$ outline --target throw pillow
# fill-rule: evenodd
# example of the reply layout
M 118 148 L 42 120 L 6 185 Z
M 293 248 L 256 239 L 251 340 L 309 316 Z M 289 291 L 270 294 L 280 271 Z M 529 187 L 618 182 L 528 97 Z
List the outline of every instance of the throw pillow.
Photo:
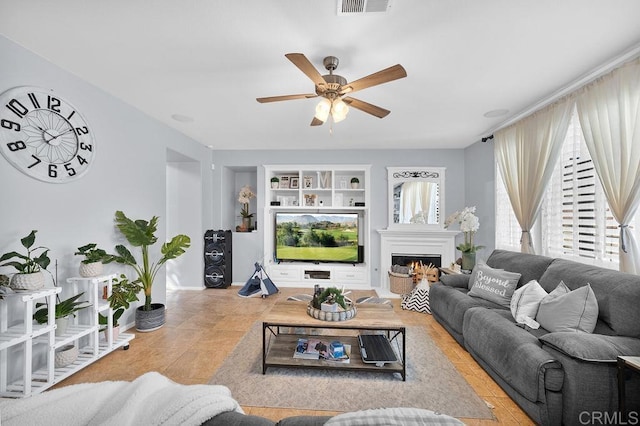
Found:
M 565 284 L 561 281 L 557 288 L 544 298 L 541 302 L 535 319 L 542 327 L 551 332 L 572 331 L 582 331 L 588 333 L 592 333 L 595 328 L 598 316 L 598 304 L 594 293 L 589 284 L 571 291 L 567 288 Z
M 512 295 L 522 274 L 492 268 L 484 263 L 479 262 L 474 269 L 470 280 L 471 288 L 468 294 L 474 297 L 478 297 L 495 303 L 504 307 L 509 308 Z
M 323 424 L 326 426 L 361 426 L 374 425 L 397 426 L 437 425 L 446 426 L 453 426 L 464 425 L 464 423 L 453 417 L 435 412 L 430 410 L 404 407 L 393 407 L 391 408 L 384 408 L 364 410 L 340 414 L 333 417 Z
M 524 318 L 528 317 L 535 320 L 540 303 L 548 294 L 536 280 L 532 280 L 520 288 L 514 291 L 510 304 L 511 312 L 517 323 L 524 323 Z

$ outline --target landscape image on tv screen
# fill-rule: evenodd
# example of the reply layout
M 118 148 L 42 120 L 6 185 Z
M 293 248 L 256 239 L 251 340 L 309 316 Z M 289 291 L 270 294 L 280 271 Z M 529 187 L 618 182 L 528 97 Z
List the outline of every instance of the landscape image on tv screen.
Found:
M 340 262 L 358 263 L 358 213 L 293 213 L 277 212 L 275 218 L 275 256 L 278 261 Z

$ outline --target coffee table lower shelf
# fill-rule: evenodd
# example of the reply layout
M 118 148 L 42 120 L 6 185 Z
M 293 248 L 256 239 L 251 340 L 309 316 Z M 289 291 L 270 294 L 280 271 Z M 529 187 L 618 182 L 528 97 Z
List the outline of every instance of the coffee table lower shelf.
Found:
M 366 371 L 382 373 L 399 373 L 403 381 L 406 380 L 406 371 L 404 363 L 404 353 L 398 354 L 399 362 L 386 363 L 382 366 L 363 362 L 357 336 L 334 336 L 322 335 L 280 334 L 273 333 L 267 338 L 264 334 L 263 349 L 263 374 L 266 374 L 267 368 L 274 367 L 324 369 L 351 371 Z M 294 358 L 293 355 L 299 338 L 320 338 L 329 342 L 334 340 L 338 340 L 345 344 L 351 345 L 351 355 L 348 363 L 320 359 L 316 360 Z

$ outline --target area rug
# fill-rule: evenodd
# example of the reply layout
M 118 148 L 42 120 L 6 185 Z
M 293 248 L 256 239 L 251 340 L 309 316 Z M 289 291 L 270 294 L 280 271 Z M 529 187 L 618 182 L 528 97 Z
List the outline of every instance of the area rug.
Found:
M 383 407 L 410 407 L 427 409 L 456 417 L 490 419 L 494 418 L 486 404 L 459 374 L 451 363 L 433 342 L 424 328 L 417 326 L 407 326 L 407 379 L 403 382 L 398 374 L 288 368 L 269 368 L 266 375 L 262 374 L 262 348 L 261 323 L 257 322 L 249 330 L 215 373 L 209 383 L 229 387 L 233 396 L 241 405 L 344 412 Z

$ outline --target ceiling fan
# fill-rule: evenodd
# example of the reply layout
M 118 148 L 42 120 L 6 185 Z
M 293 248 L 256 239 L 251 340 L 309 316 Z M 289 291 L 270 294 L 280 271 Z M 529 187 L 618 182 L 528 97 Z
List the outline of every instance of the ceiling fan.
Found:
M 321 75 L 307 58 L 302 53 L 291 53 L 284 55 L 315 83 L 315 93 L 286 95 L 257 98 L 258 102 L 263 103 L 319 97 L 323 98 L 317 106 L 315 115 L 311 122 L 311 126 L 322 125 L 330 116 L 336 122 L 342 121 L 346 116 L 349 110 L 348 105 L 379 118 L 383 118 L 389 114 L 388 110 L 354 98 L 347 95 L 363 89 L 406 77 L 406 70 L 398 64 L 369 75 L 349 83 L 344 77 L 333 73 L 337 68 L 339 61 L 335 56 L 324 57 L 323 66 L 329 71 L 329 75 Z

